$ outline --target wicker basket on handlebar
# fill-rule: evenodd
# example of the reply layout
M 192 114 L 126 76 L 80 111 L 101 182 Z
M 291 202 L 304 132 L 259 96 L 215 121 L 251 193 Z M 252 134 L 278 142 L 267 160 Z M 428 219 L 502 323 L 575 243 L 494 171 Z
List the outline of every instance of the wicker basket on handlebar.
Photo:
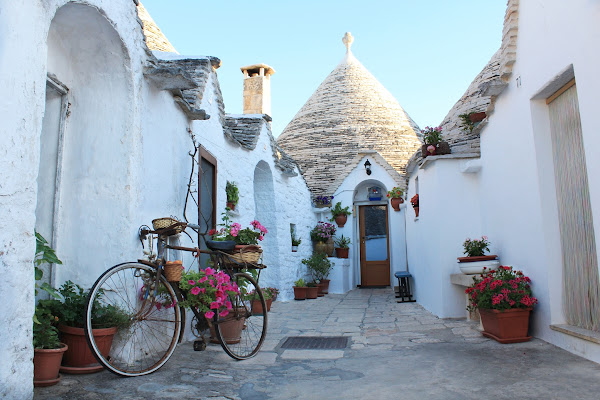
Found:
M 181 260 L 176 260 L 174 261 L 167 261 L 164 266 L 164 274 L 167 281 L 172 282 L 177 282 L 181 281 L 182 273 L 184 268 Z
M 170 227 L 175 224 L 179 224 L 177 223 L 181 222 L 174 218 L 170 217 L 166 217 L 162 218 L 154 219 L 152 222 L 154 230 L 157 230 L 166 228 Z M 182 232 L 183 230 L 182 225 L 178 225 L 173 228 L 174 233 L 178 234 Z

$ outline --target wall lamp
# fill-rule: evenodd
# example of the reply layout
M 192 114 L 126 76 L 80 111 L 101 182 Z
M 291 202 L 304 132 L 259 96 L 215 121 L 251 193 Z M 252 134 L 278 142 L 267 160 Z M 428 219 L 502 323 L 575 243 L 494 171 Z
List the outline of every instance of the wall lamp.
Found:
M 366 171 L 367 175 L 371 175 L 371 164 L 368 159 L 367 159 L 365 163 L 364 164 Z

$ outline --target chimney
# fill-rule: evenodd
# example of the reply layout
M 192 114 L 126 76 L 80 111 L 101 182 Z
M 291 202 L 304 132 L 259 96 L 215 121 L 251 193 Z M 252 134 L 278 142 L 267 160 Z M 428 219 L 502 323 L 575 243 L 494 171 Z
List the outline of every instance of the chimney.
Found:
M 240 68 L 244 75 L 243 96 L 243 114 L 264 114 L 271 115 L 271 103 L 270 76 L 276 72 L 273 68 L 265 64 L 256 64 Z

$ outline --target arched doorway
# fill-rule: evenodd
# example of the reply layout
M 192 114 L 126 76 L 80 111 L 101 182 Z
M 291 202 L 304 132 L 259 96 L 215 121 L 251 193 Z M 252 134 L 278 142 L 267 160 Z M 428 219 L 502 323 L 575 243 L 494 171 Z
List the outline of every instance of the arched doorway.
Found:
M 261 274 L 261 287 L 272 286 L 276 285 L 280 278 L 279 258 L 277 206 L 275 200 L 275 195 L 272 171 L 269 165 L 264 161 L 260 161 L 255 168 L 254 175 L 254 189 L 255 211 L 255 217 L 269 232 L 261 244 L 263 251 L 263 263 L 268 266 L 264 273 L 264 278 Z
M 134 149 L 132 137 L 135 111 L 130 60 L 120 36 L 100 10 L 89 5 L 69 3 L 57 10 L 49 29 L 47 41 L 48 49 L 48 90 L 41 138 L 40 167 L 36 229 L 44 231 L 66 266 L 56 269 L 56 276 L 50 283 L 59 284 L 68 278 L 88 287 L 105 267 L 100 258 L 89 255 L 111 252 L 115 260 L 124 258 L 129 243 L 121 238 L 131 236 L 131 213 L 136 201 L 132 186 Z M 112 233 L 102 236 L 97 232 Z

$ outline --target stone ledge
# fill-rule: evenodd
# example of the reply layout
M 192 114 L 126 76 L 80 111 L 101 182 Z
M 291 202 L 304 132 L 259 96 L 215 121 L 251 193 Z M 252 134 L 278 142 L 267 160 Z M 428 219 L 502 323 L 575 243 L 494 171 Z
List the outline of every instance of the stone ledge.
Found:
M 450 274 L 450 279 L 451 283 L 457 285 L 466 287 L 470 287 L 473 283 L 473 276 L 476 276 L 474 275 L 468 275 L 461 273 Z
M 600 344 L 600 332 L 593 331 L 578 327 L 564 324 L 559 325 L 550 325 L 550 329 L 572 336 L 577 337 L 577 338 L 595 343 Z
M 427 165 L 431 164 L 437 160 L 452 160 L 473 159 L 480 158 L 480 153 L 450 153 L 452 154 L 433 156 L 429 156 L 424 159 L 419 167 L 420 169 L 424 169 Z

